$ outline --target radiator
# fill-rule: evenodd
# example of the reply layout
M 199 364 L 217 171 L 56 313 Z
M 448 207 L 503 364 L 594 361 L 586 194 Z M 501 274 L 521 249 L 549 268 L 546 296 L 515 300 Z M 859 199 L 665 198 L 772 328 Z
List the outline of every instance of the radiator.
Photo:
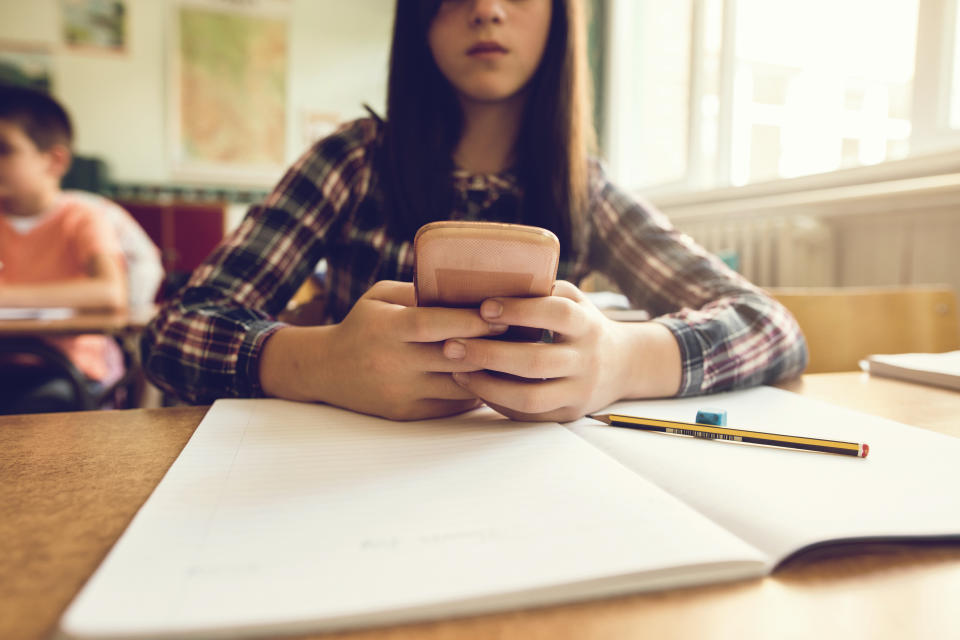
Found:
M 804 286 L 831 286 L 836 282 L 834 233 L 824 222 L 811 217 L 795 216 L 760 216 L 735 219 L 721 219 L 715 216 L 674 220 L 675 225 L 708 250 L 734 263 L 741 274 L 756 284 L 765 287 Z

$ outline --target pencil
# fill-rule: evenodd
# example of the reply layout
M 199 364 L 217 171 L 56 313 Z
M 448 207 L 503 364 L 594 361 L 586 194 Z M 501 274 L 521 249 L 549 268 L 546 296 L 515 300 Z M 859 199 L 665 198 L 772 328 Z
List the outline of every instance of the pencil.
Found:
M 755 444 L 818 452 L 839 454 L 865 458 L 869 451 L 869 445 L 857 443 L 753 431 L 726 427 L 613 414 L 600 414 L 589 417 L 612 426 L 644 430 L 668 434 L 729 442 Z

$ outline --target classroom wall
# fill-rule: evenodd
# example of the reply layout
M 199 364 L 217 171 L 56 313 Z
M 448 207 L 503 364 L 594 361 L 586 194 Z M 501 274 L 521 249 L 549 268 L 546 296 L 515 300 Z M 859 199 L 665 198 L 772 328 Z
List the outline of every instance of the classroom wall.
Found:
M 166 101 L 168 45 L 168 24 L 172 17 L 173 0 L 128 0 L 127 52 L 118 54 L 71 50 L 63 46 L 60 34 L 59 0 L 0 0 L 0 48 L 9 45 L 43 46 L 51 51 L 53 92 L 71 111 L 77 128 L 76 153 L 106 158 L 114 182 L 164 183 L 172 180 L 167 154 Z M 393 3 L 382 0 L 290 0 L 287 148 L 288 163 L 300 155 L 304 148 L 302 113 L 306 110 L 334 113 L 344 120 L 363 115 L 362 102 L 383 111 Z

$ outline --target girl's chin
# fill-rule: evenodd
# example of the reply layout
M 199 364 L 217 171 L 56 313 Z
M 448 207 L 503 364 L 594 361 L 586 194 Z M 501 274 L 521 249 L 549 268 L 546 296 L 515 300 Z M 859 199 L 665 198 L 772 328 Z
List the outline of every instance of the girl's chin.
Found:
M 482 87 L 473 87 L 460 91 L 461 98 L 472 103 L 481 104 L 500 104 L 511 100 L 517 97 L 521 90 L 515 87 L 489 86 Z

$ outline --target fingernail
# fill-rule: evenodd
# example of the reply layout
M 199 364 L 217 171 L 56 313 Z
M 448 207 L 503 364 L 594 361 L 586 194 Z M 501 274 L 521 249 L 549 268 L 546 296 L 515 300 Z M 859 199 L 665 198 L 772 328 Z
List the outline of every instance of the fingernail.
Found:
M 469 379 L 467 374 L 462 372 L 453 372 L 452 376 L 455 382 L 463 387 L 467 383 Z
M 503 333 L 508 329 L 508 325 L 504 324 L 490 323 L 489 322 L 488 327 L 491 333 Z
M 481 306 L 481 313 L 484 318 L 496 318 L 500 316 L 503 309 L 502 304 L 495 300 L 485 300 Z
M 465 345 L 461 341 L 455 340 L 448 340 L 443 347 L 443 352 L 446 357 L 450 359 L 462 359 L 465 354 Z

